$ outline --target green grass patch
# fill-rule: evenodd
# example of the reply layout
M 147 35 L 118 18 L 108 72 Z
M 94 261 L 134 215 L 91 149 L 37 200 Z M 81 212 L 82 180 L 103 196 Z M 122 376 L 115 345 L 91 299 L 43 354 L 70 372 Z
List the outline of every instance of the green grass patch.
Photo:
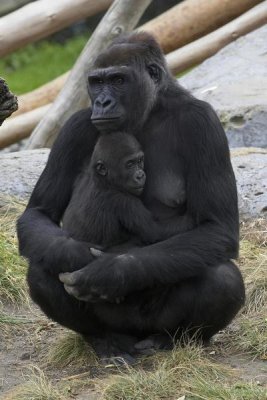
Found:
M 89 38 L 82 35 L 70 39 L 62 45 L 55 42 L 42 41 L 36 44 L 28 46 L 15 52 L 12 54 L 5 57 L 0 60 L 0 76 L 6 79 L 11 90 L 18 95 L 32 90 L 46 83 L 69 70 L 72 67 L 87 41 Z

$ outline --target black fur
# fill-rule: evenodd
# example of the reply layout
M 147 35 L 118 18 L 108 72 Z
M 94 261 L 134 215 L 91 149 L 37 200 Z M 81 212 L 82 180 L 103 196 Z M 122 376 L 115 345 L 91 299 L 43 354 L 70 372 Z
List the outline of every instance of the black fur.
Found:
M 121 132 L 100 135 L 93 152 L 90 164 L 86 167 L 75 185 L 72 196 L 63 218 L 63 227 L 74 239 L 98 244 L 107 248 L 130 240 L 137 245 L 143 243 L 153 243 L 167 238 L 183 231 L 193 229 L 193 220 L 177 217 L 167 224 L 160 224 L 156 222 L 149 210 L 145 207 L 139 197 L 145 187 L 144 156 L 140 145 L 134 136 Z
M 30 260 L 28 280 L 32 297 L 48 316 L 69 328 L 103 341 L 103 348 L 109 343 L 115 355 L 133 352 L 133 336 L 136 341 L 157 333 L 157 340 L 150 339 L 135 346 L 135 350 L 148 346 L 165 347 L 167 342 L 161 338 L 167 332 L 171 335 L 179 334 L 186 330 L 193 334 L 197 331 L 201 339 L 207 340 L 230 322 L 243 304 L 245 295 L 243 281 L 238 268 L 230 260 L 238 255 L 239 230 L 236 185 L 225 134 L 218 118 L 210 105 L 193 97 L 171 77 L 159 47 L 149 34 L 139 33 L 120 38 L 97 59 L 95 71 L 89 76 L 89 91 L 93 105 L 91 109 L 78 112 L 66 123 L 52 149 L 48 163 L 34 190 L 26 210 L 18 222 L 18 233 L 21 253 Z M 118 254 L 106 254 L 90 263 L 92 257 L 86 244 L 70 238 L 67 232 L 60 228 L 60 221 L 70 200 L 75 182 L 85 165 L 89 165 L 92 152 L 100 131 L 105 132 L 119 130 L 132 132 L 140 143 L 145 155 L 147 180 L 143 196 L 144 204 L 162 224 L 167 224 L 178 216 L 192 218 L 196 226 L 192 230 L 148 246 L 128 249 Z M 55 273 L 75 270 L 79 271 L 59 275 L 67 291 L 77 297 L 86 297 L 90 301 L 80 302 L 67 293 Z M 110 77 L 110 72 L 124 75 L 122 80 Z M 125 334 L 128 338 L 129 347 L 125 350 Z M 120 304 L 114 304 L 117 298 L 125 298 Z

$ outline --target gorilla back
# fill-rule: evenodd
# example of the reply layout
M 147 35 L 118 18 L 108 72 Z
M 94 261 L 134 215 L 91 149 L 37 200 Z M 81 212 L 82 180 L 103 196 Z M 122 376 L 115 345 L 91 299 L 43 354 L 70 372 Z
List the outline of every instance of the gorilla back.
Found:
M 21 253 L 30 260 L 28 279 L 31 295 L 48 316 L 71 329 L 93 336 L 93 343 L 100 343 L 107 356 L 111 352 L 124 355 L 150 346 L 165 347 L 170 335 L 186 331 L 190 334 L 197 332 L 201 340 L 206 340 L 229 323 L 241 307 L 245 298 L 243 281 L 237 266 L 229 260 L 238 255 L 239 230 L 236 185 L 229 154 L 227 140 L 219 119 L 210 105 L 195 98 L 179 85 L 171 76 L 159 46 L 151 36 L 145 33 L 135 33 L 118 39 L 96 59 L 95 68 L 89 75 L 89 92 L 93 108 L 78 112 L 66 123 L 52 149 L 47 165 L 34 190 L 26 210 L 18 222 L 18 233 Z M 164 241 L 140 248 L 130 248 L 122 254 L 107 254 L 93 261 L 89 249 L 82 243 L 69 237 L 68 232 L 60 229 L 60 221 L 71 197 L 76 179 L 84 165 L 89 165 L 94 146 L 100 132 L 111 132 L 119 129 L 133 132 L 145 152 L 147 178 L 143 196 L 144 204 L 162 224 L 168 224 L 175 218 L 177 222 L 192 219 L 195 227 L 189 231 L 175 235 Z M 63 275 L 64 287 L 56 275 L 64 270 L 73 272 Z M 138 344 L 132 344 L 151 335 L 150 339 Z M 88 299 L 82 307 L 78 298 Z M 116 305 L 117 298 L 124 300 Z

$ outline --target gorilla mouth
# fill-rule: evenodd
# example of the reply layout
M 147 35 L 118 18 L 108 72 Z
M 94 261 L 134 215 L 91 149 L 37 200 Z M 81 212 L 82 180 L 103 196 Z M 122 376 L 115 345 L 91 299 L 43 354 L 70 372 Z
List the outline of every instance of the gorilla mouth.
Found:
M 133 192 L 139 195 L 143 192 L 144 188 L 144 186 L 139 186 L 141 187 L 134 187 L 132 188 L 132 192 Z
M 120 116 L 116 116 L 118 117 L 103 117 L 99 118 L 97 117 L 91 118 L 91 120 L 93 123 L 100 124 L 104 124 L 117 121 L 120 120 Z

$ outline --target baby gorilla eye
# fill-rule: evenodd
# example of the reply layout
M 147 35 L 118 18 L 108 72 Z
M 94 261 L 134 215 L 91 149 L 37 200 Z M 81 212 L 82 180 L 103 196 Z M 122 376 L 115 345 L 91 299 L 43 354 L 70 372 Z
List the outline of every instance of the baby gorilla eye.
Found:
M 130 160 L 132 161 L 128 161 L 126 164 L 126 168 L 132 168 L 134 165 L 134 161 Z

